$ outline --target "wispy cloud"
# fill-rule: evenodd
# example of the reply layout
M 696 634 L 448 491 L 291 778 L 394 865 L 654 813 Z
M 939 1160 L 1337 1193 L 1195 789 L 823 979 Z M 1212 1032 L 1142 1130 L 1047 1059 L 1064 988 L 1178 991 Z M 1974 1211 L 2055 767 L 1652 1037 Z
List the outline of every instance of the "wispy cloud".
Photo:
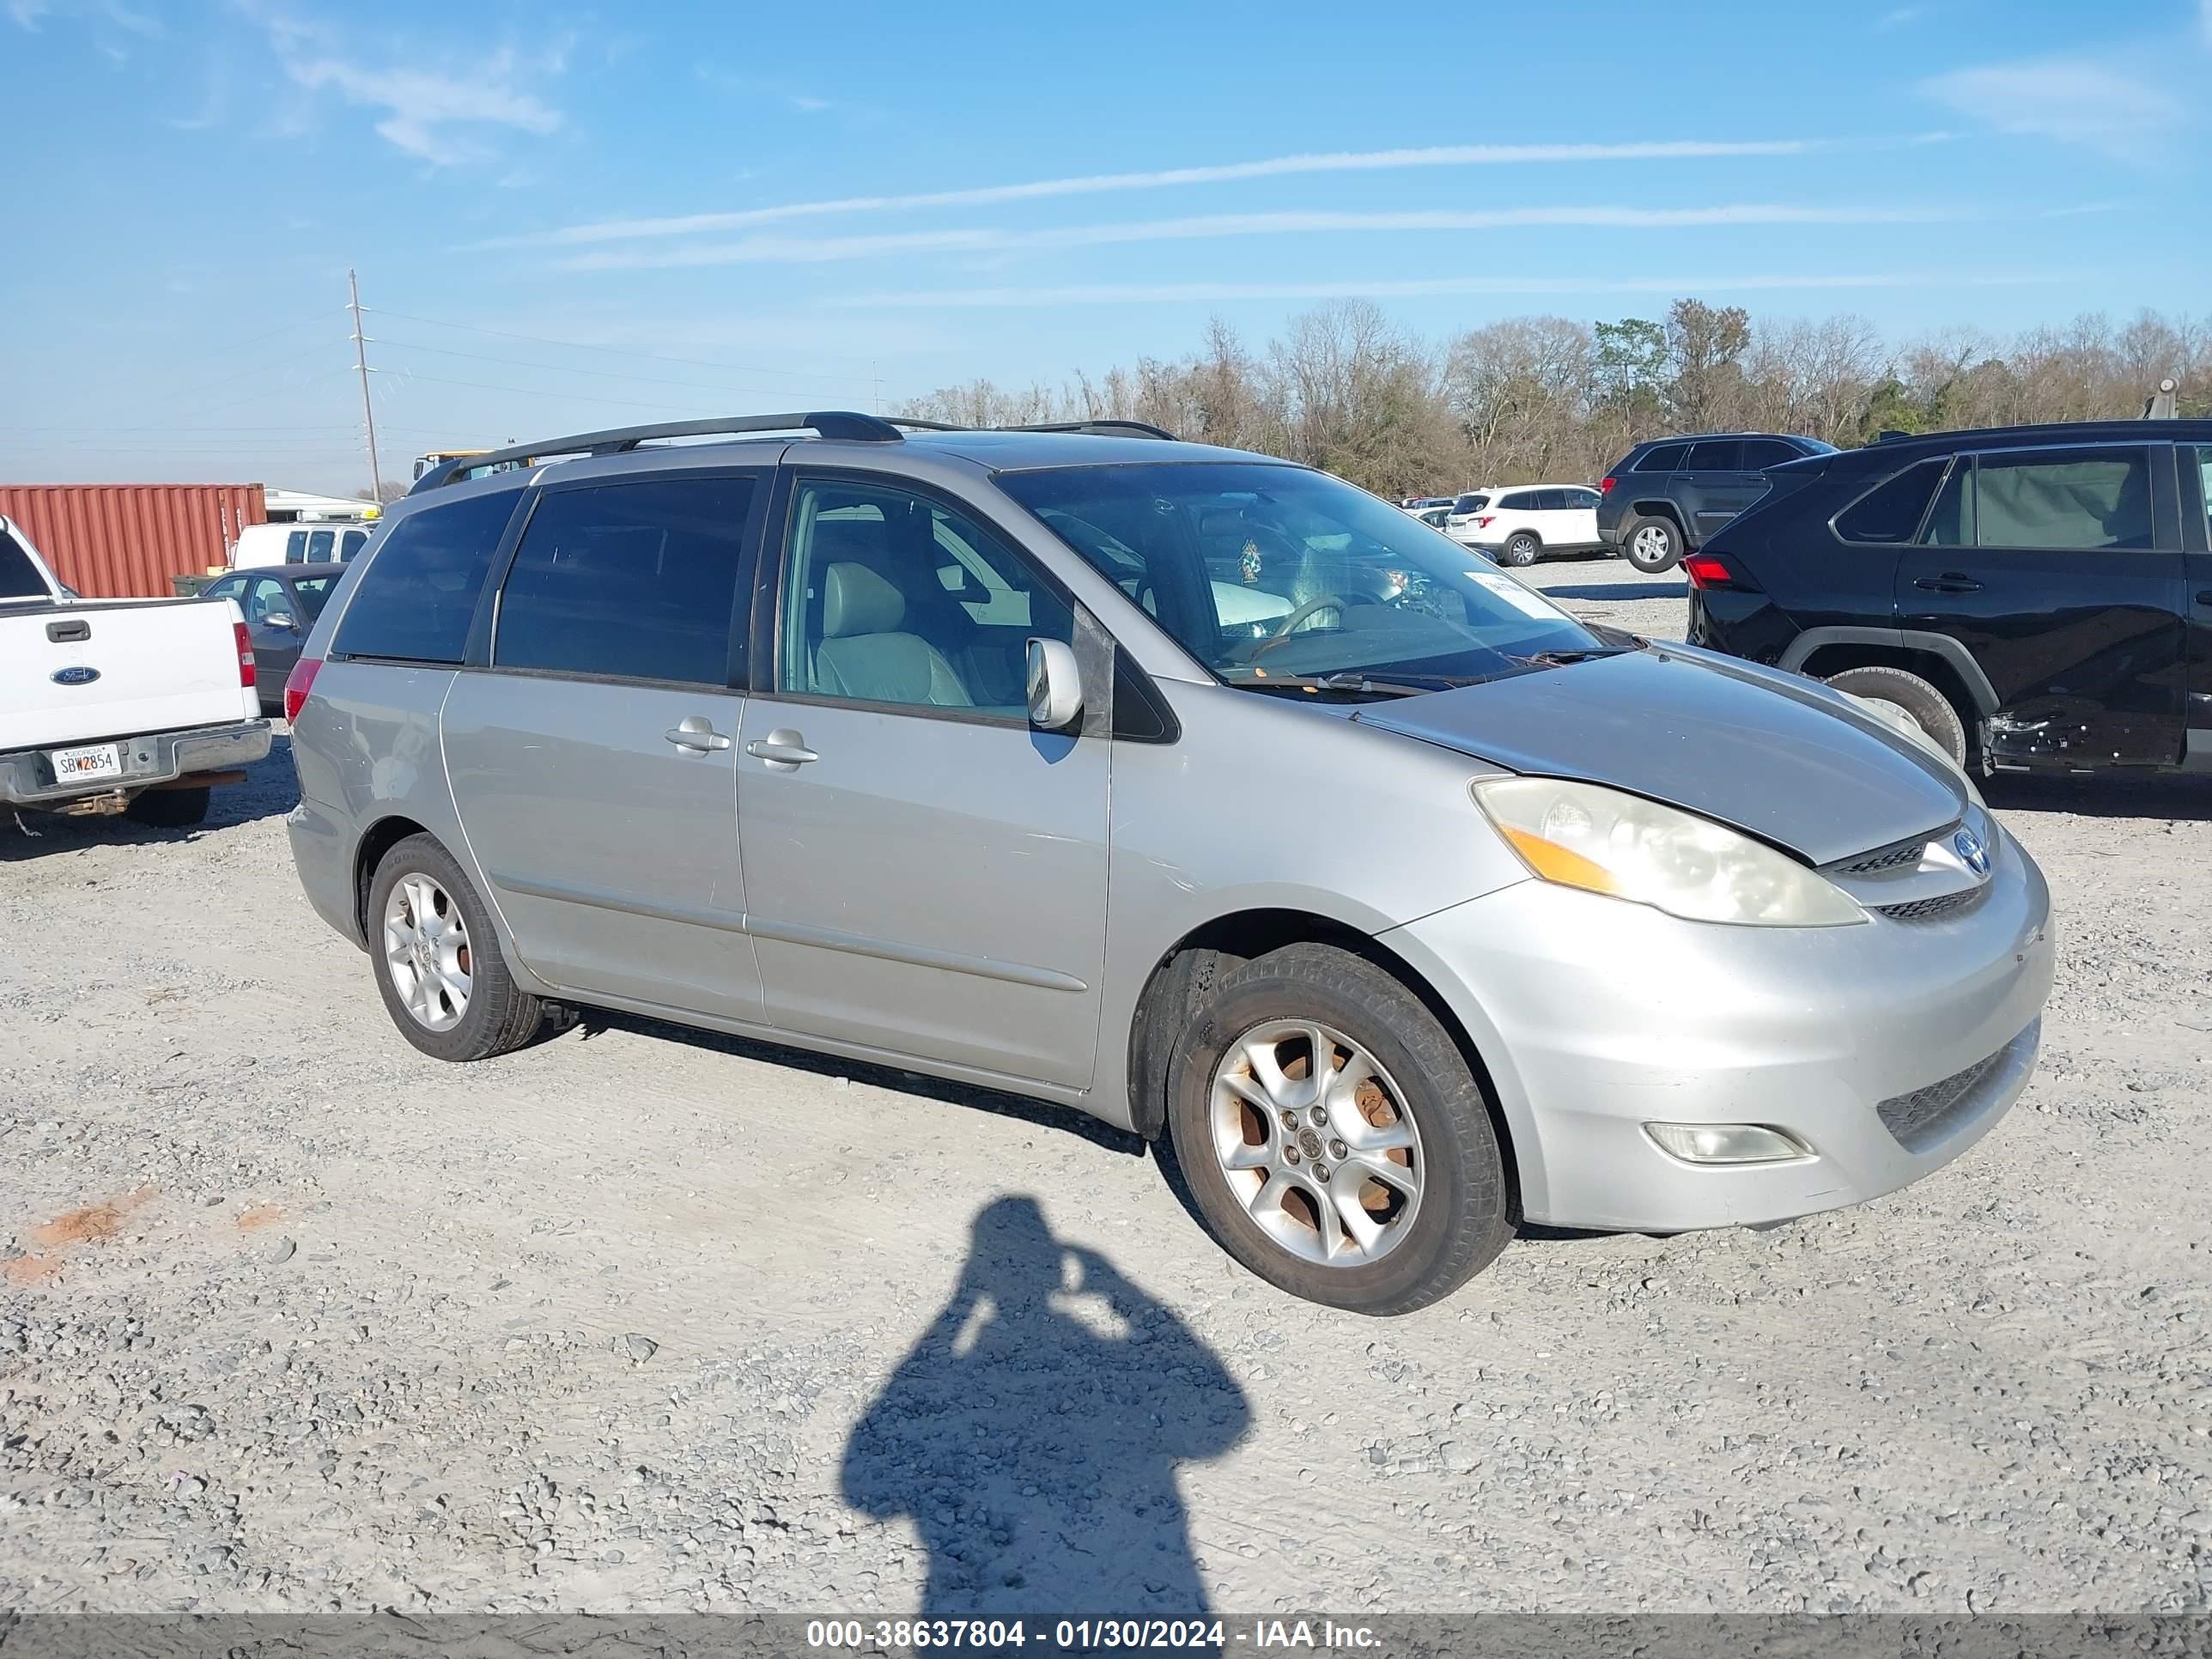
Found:
M 1903 5 L 1892 8 L 1875 19 L 1875 28 L 1877 33 L 1884 33 L 1922 21 L 1927 15 L 1925 8 L 1917 5 Z
M 2151 67 L 2062 56 L 1960 69 L 1923 82 L 1924 94 L 2001 131 L 2040 137 L 2082 147 L 2130 162 L 2151 160 L 2169 145 L 2191 118 L 2189 106 L 2164 84 L 2161 73 Z
M 706 86 L 749 97 L 768 100 L 799 113 L 821 113 L 854 107 L 785 85 L 737 74 L 711 64 L 701 64 L 696 71 L 698 79 Z
M 828 297 L 817 303 L 834 308 L 1026 307 L 1128 304 L 1201 303 L 1361 297 L 1379 299 L 1454 295 L 1679 295 L 1684 293 L 1998 287 L 2081 281 L 2084 274 L 2040 270 L 2032 273 L 1876 273 L 1808 275 L 1683 275 L 1636 278 L 1499 276 L 1410 279 L 1075 285 L 1046 288 L 998 288 L 873 293 Z
M 673 236 L 738 229 L 795 219 L 882 210 L 984 204 L 1300 175 L 1426 167 L 1796 155 L 1837 147 L 1834 140 L 1776 139 L 1751 141 L 1663 141 L 1645 143 L 1493 144 L 1287 155 L 1243 162 L 1081 176 L 911 194 L 855 197 L 780 204 L 750 210 L 585 223 L 483 244 L 486 246 L 545 246 Z
M 480 137 L 484 128 L 548 136 L 562 126 L 562 114 L 520 82 L 543 82 L 561 73 L 572 41 L 568 38 L 547 40 L 525 58 L 510 46 L 476 53 L 464 72 L 447 73 L 420 66 L 370 68 L 367 56 L 326 26 L 294 14 L 264 9 L 257 0 L 240 0 L 245 9 L 262 24 L 287 77 L 305 91 L 333 90 L 351 105 L 381 113 L 374 131 L 401 151 L 435 166 L 487 161 L 494 154 Z
M 11 21 L 24 30 L 36 32 L 42 18 L 73 18 L 88 22 L 108 24 L 143 39 L 164 39 L 168 32 L 159 18 L 117 0 L 6 0 L 5 11 Z
M 1953 206 L 1821 206 L 1741 204 L 1652 210 L 1615 205 L 1539 207 L 1480 210 L 1425 210 L 1376 212 L 1296 211 L 1236 214 L 1024 229 L 966 228 L 830 237 L 760 235 L 720 243 L 596 251 L 559 261 L 560 268 L 573 270 L 658 269 L 761 264 L 828 263 L 913 253 L 991 254 L 1163 241 L 1264 235 L 1440 232 L 1565 227 L 1639 229 L 1778 225 L 1824 226 L 1954 222 L 1992 216 L 1985 210 Z M 2107 211 L 2101 204 L 2067 212 Z

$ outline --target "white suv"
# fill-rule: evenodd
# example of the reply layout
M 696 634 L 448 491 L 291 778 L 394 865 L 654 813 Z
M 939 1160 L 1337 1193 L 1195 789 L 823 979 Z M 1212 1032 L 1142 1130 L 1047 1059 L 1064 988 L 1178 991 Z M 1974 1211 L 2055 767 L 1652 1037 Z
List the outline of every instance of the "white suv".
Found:
M 1530 565 L 1548 551 L 1595 550 L 1602 546 L 1595 524 L 1600 492 L 1583 485 L 1534 485 L 1460 496 L 1443 527 L 1454 539 L 1488 553 L 1500 563 L 1516 567 Z

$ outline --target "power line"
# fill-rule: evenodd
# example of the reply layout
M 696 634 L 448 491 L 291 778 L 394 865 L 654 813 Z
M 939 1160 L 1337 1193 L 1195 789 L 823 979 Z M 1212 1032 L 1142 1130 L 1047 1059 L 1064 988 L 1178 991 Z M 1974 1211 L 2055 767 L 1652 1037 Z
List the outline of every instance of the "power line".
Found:
M 450 379 L 422 374 L 411 371 L 400 371 L 408 380 L 505 392 L 527 397 L 542 398 L 550 395 L 542 388 L 526 388 Z M 589 403 L 626 407 L 665 410 L 665 403 L 653 403 L 566 393 L 554 394 L 566 401 Z
M 776 378 L 818 380 L 840 385 L 851 385 L 852 376 L 823 374 L 817 372 L 788 371 L 759 366 L 691 359 L 606 345 L 562 340 L 383 310 L 378 315 L 450 329 L 570 349 L 594 351 L 678 365 L 745 374 L 757 374 Z
M 409 342 L 397 342 L 380 338 L 379 342 L 389 349 L 419 351 L 509 367 L 518 367 L 560 374 L 579 374 L 645 384 L 678 386 L 695 391 L 730 392 L 733 395 L 757 395 L 766 389 L 756 387 L 722 387 L 621 371 L 606 371 L 468 353 Z

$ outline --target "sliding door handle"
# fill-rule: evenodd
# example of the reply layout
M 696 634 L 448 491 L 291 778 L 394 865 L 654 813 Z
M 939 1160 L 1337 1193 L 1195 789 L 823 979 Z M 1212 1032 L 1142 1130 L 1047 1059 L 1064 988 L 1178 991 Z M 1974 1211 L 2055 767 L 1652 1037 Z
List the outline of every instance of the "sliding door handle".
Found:
M 764 738 L 753 741 L 747 744 L 746 754 L 769 763 L 770 767 L 787 769 L 819 759 L 818 754 L 805 745 L 802 734 L 791 729 L 776 729 Z
M 1948 573 L 1937 577 L 1916 579 L 1913 585 L 1917 589 L 1946 594 L 1961 594 L 1979 592 L 1984 586 L 1981 582 L 1966 575 Z

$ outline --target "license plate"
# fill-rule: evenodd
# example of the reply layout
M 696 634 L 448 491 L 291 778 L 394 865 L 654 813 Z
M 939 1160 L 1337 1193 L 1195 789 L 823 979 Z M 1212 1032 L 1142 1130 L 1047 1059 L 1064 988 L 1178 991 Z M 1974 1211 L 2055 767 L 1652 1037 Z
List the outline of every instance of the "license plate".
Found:
M 50 759 L 57 782 L 97 781 L 121 775 L 122 765 L 118 745 L 112 743 L 52 750 Z

